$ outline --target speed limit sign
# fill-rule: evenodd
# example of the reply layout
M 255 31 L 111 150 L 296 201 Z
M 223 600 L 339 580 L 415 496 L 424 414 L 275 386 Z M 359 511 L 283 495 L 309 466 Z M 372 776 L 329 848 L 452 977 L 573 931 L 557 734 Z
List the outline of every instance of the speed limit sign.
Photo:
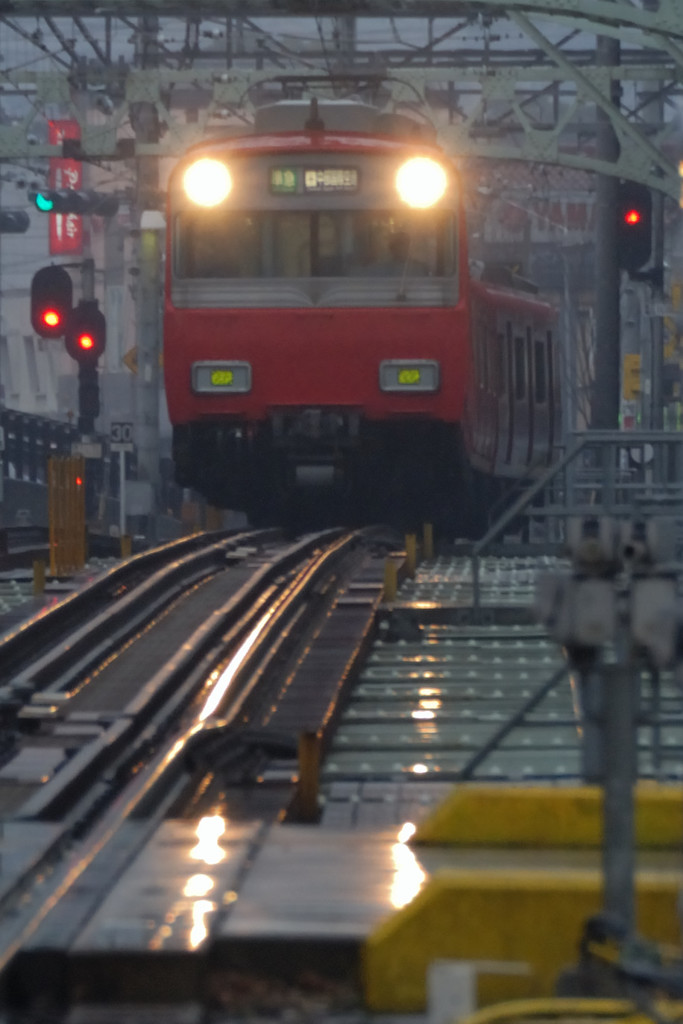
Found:
M 130 422 L 112 422 L 110 433 L 110 447 L 112 451 L 132 451 L 134 447 L 133 438 L 133 424 Z

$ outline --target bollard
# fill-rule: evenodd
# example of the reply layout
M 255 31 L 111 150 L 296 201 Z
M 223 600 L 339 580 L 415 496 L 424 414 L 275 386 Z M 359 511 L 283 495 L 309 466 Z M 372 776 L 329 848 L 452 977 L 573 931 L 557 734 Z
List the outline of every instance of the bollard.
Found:
M 211 505 L 207 505 L 205 514 L 206 520 L 206 527 L 207 531 L 218 531 L 222 529 L 223 525 L 223 510 Z
M 122 534 L 120 537 L 120 557 L 123 559 L 130 558 L 132 551 L 132 537 L 128 534 Z
M 433 527 L 431 523 L 425 523 L 423 526 L 423 558 L 427 561 L 433 560 L 434 556 L 433 531 Z
M 384 574 L 384 581 L 383 600 L 386 602 L 394 602 L 397 596 L 398 584 L 398 579 L 397 566 L 395 560 L 391 558 L 385 559 Z
M 417 561 L 417 546 L 415 534 L 408 534 L 405 539 L 406 553 L 406 575 L 410 578 L 414 578 L 416 573 Z
M 302 822 L 314 822 L 318 820 L 319 813 L 318 800 L 319 781 L 320 737 L 317 732 L 305 732 L 300 734 L 298 744 L 299 773 L 296 805 L 297 819 Z
M 52 576 L 68 574 L 83 568 L 87 559 L 87 529 L 85 517 L 85 461 L 81 456 L 75 457 L 53 457 L 48 460 L 48 511 L 50 547 L 50 572 Z
M 37 596 L 43 594 L 45 589 L 46 575 L 46 564 L 44 560 L 33 560 L 33 593 Z

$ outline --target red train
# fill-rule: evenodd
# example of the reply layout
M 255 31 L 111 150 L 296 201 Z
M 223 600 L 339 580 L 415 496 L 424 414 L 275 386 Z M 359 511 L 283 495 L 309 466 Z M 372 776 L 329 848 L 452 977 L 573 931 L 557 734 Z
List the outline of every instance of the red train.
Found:
M 262 107 L 253 134 L 207 141 L 189 151 L 174 170 L 169 185 L 164 341 L 164 368 L 177 480 L 218 506 L 245 510 L 253 523 L 281 522 L 296 508 L 340 522 L 387 521 L 417 527 L 425 518 L 465 534 L 483 524 L 492 481 L 531 476 L 549 464 L 559 439 L 560 396 L 554 309 L 485 267 L 476 275 L 468 262 L 465 195 L 456 168 L 417 122 L 344 102 L 308 105 L 301 101 Z

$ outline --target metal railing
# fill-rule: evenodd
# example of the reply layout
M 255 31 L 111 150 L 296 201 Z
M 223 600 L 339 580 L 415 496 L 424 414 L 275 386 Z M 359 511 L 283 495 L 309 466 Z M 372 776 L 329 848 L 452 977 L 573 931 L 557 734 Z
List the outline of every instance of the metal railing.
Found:
M 564 455 L 527 489 L 473 546 L 471 554 L 473 597 L 473 608 L 478 611 L 481 603 L 480 580 L 480 559 L 494 541 L 501 537 L 506 529 L 522 516 L 541 528 L 545 541 L 559 543 L 564 539 L 566 521 L 569 517 L 592 515 L 609 515 L 620 519 L 660 515 L 676 519 L 683 540 L 683 433 L 655 431 L 590 431 L 569 434 Z

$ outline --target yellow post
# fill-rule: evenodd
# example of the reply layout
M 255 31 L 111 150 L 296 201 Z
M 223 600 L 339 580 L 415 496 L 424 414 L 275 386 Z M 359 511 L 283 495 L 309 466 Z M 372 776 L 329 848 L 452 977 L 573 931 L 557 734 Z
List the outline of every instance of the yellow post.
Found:
M 183 528 L 183 535 L 190 535 L 199 532 L 198 522 L 199 512 L 198 503 L 187 501 L 182 503 L 181 508 L 180 517 Z
M 383 600 L 386 602 L 392 602 L 396 599 L 398 588 L 398 577 L 397 568 L 395 560 L 391 558 L 385 559 L 384 574 L 384 579 Z
M 45 572 L 46 568 L 46 564 L 44 560 L 40 559 L 33 560 L 33 591 L 34 595 L 43 595 L 45 588 L 45 582 L 46 576 Z
M 57 518 L 56 509 L 57 495 L 56 490 L 57 468 L 57 460 L 51 457 L 48 461 L 48 513 L 49 535 L 49 547 L 50 569 L 51 575 L 57 575 L 56 565 L 57 557 Z
M 71 459 L 66 459 L 62 466 L 63 477 L 62 482 L 64 501 L 64 519 L 63 523 L 64 549 L 64 560 L 63 569 L 65 573 L 70 572 L 76 561 L 77 542 L 74 534 L 76 513 L 75 501 L 76 481 L 73 477 L 74 467 Z
M 53 458 L 48 461 L 48 493 L 50 556 L 50 570 L 52 575 L 61 575 L 82 568 L 86 560 L 85 485 L 85 460 L 81 457 L 69 458 Z
M 120 538 L 120 550 L 121 558 L 125 559 L 130 557 L 132 552 L 132 537 L 128 534 L 123 534 Z
M 426 561 L 430 561 L 434 559 L 433 527 L 431 523 L 425 523 L 423 526 L 423 556 Z
M 74 524 L 76 545 L 76 556 L 74 564 L 75 569 L 83 568 L 87 560 L 87 530 L 85 514 L 85 479 L 86 465 L 84 457 L 80 456 L 75 459 L 76 476 L 74 480 L 75 487 L 74 506 Z
M 223 511 L 215 506 L 207 505 L 205 514 L 207 531 L 217 531 L 222 529 L 223 517 Z
M 417 562 L 417 551 L 416 534 L 408 534 L 405 539 L 406 543 L 406 575 L 410 578 L 414 578 L 416 572 Z
M 320 735 L 316 732 L 305 732 L 299 735 L 298 746 L 298 753 L 299 771 L 296 808 L 298 821 L 313 822 L 317 821 L 319 812 L 318 801 L 319 781 Z

